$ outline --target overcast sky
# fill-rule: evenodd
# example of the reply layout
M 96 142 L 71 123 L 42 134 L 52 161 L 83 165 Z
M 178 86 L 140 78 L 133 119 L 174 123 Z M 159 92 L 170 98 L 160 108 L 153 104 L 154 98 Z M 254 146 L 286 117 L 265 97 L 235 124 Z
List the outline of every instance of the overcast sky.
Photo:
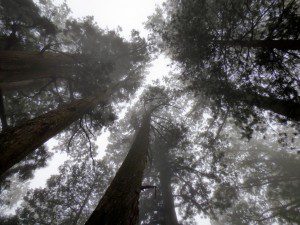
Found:
M 146 38 L 148 33 L 148 31 L 144 29 L 144 24 L 147 20 L 147 17 L 154 13 L 156 5 L 161 5 L 164 0 L 86 0 L 67 0 L 67 4 L 71 8 L 73 17 L 78 18 L 86 16 L 93 16 L 95 20 L 101 28 L 116 29 L 120 26 L 122 28 L 121 35 L 125 38 L 130 37 L 131 30 L 134 29 L 140 31 L 141 35 Z M 35 175 L 34 182 L 32 182 L 30 186 L 34 188 L 37 187 L 44 186 L 46 181 L 51 176 L 49 174 L 58 173 L 58 166 L 64 162 L 64 154 L 55 154 L 48 166 L 49 167 L 38 170 Z M 153 80 L 168 75 L 170 69 L 167 65 L 171 63 L 166 57 L 161 56 L 152 62 L 152 67 L 148 69 L 148 74 L 146 78 L 146 83 L 149 83 Z M 104 154 L 107 143 L 108 133 L 104 132 L 98 139 L 97 142 L 99 148 L 100 156 Z M 210 225 L 209 219 L 202 219 L 197 216 L 197 221 L 199 225 Z M 51 146 L 56 143 L 50 141 L 47 143 Z M 54 2 L 61 2 L 64 0 L 54 0 Z
M 147 16 L 151 15 L 154 11 L 156 5 L 161 5 L 163 0 L 105 0 L 68 0 L 67 2 L 71 9 L 75 17 L 82 17 L 88 15 L 92 15 L 101 27 L 107 27 L 111 29 L 117 28 L 118 26 L 122 27 L 124 36 L 127 37 L 129 36 L 132 29 L 136 29 L 140 31 L 143 36 L 145 36 L 147 32 L 143 28 L 143 22 L 147 21 Z

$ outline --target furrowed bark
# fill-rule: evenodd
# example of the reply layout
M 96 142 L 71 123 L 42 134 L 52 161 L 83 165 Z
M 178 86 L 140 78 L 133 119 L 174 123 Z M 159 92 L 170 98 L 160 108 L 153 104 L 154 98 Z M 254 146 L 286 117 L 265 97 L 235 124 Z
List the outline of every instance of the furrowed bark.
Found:
M 7 82 L 16 82 L 36 79 L 56 77 L 65 77 L 71 75 L 74 71 L 74 66 L 76 63 L 74 59 L 77 56 L 73 55 L 70 56 L 59 53 L 46 52 L 42 54 L 39 52 L 33 52 L 11 51 L 0 51 L 0 83 Z
M 2 126 L 2 130 L 6 129 L 8 126 L 6 116 L 4 103 L 3 92 L 2 94 L 2 90 L 0 87 L 0 117 Z
M 150 119 L 150 114 L 147 113 L 142 122 L 141 126 L 136 135 L 133 143 L 123 163 L 119 169 L 110 185 L 93 213 L 85 225 L 134 225 L 138 223 L 138 217 L 139 211 L 138 206 L 144 170 L 146 166 L 147 158 L 147 153 L 149 145 Z
M 11 167 L 22 160 L 30 153 L 54 136 L 59 133 L 92 109 L 101 102 L 104 102 L 108 100 L 110 92 L 109 91 L 100 93 L 96 96 L 84 99 L 76 100 L 57 109 L 51 111 L 33 119 L 27 121 L 21 125 L 4 130 L 0 135 L 0 177 Z
M 177 218 L 175 209 L 174 202 L 171 185 L 171 168 L 168 159 L 168 149 L 163 148 L 162 146 L 161 152 L 157 154 L 158 166 L 160 177 L 160 181 L 163 200 L 164 213 L 165 225 L 179 225 Z
M 300 40 L 248 40 L 226 40 L 222 41 L 214 41 L 214 43 L 219 44 L 217 45 L 236 47 L 258 48 L 278 49 L 281 50 L 300 50 Z

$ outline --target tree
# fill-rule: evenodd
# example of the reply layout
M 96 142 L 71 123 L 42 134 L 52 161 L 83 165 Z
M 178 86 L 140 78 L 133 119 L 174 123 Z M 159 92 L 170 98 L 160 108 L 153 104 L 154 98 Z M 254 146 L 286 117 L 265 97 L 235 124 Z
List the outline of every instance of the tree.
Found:
M 299 113 L 300 105 L 298 97 L 299 76 L 296 68 L 299 61 L 299 35 L 297 10 L 299 6 L 296 1 L 290 1 L 286 3 L 279 1 L 234 1 L 230 0 L 214 1 L 202 1 L 187 0 L 183 1 L 170 1 L 165 4 L 164 11 L 160 10 L 149 21 L 148 25 L 153 31 L 153 38 L 160 46 L 164 50 L 177 62 L 182 70 L 181 75 L 182 80 L 188 84 L 188 90 L 192 90 L 198 96 L 205 95 L 211 104 L 232 108 L 230 114 L 234 115 L 237 120 L 243 126 L 259 119 L 249 120 L 260 117 L 257 111 L 259 109 L 269 110 L 282 116 L 289 120 L 300 121 Z
M 94 42 L 97 42 L 99 47 L 97 50 L 99 58 L 93 53 L 93 57 L 84 53 L 80 57 L 80 62 L 73 59 L 60 53 L 45 53 L 45 57 L 35 53 L 22 52 L 17 54 L 25 57 L 29 54 L 33 61 L 28 62 L 24 64 L 18 57 L 17 64 L 26 65 L 30 67 L 24 69 L 23 66 L 17 68 L 18 72 L 23 71 L 21 76 L 16 76 L 18 81 L 2 83 L 4 87 L 13 86 L 12 83 L 19 85 L 36 85 L 42 84 L 35 93 L 30 89 L 22 90 L 19 86 L 15 87 L 17 91 L 10 93 L 5 93 L 5 97 L 4 102 L 6 106 L 6 112 L 8 123 L 12 126 L 18 117 L 14 112 L 25 113 L 21 116 L 27 115 L 32 118 L 32 115 L 41 114 L 49 107 L 54 108 L 58 104 L 62 104 L 80 97 L 88 97 L 99 91 L 109 87 L 111 83 L 115 83 L 123 79 L 125 75 L 133 78 L 130 83 L 128 80 L 126 87 L 127 92 L 123 94 L 119 93 L 119 98 L 127 98 L 129 93 L 133 92 L 137 87 L 142 77 L 142 72 L 148 59 L 146 46 L 143 45 L 144 41 L 139 37 L 138 33 L 133 32 L 132 42 L 125 42 L 115 33 L 104 34 L 92 25 L 90 20 L 85 26 L 93 26 L 89 29 L 95 29 L 96 35 Z M 67 70 L 64 58 L 71 65 L 70 71 L 76 71 L 76 74 L 72 73 L 72 76 L 65 77 L 59 73 L 60 68 L 65 68 L 62 70 Z M 39 76 L 49 77 L 43 83 L 39 82 Z M 14 79 L 13 76 L 15 68 L 8 72 L 10 79 Z M 37 66 L 42 73 L 36 76 L 34 71 Z M 24 74 L 24 70 L 28 72 L 29 76 L 35 75 L 28 80 Z M 81 42 L 91 44 L 91 40 L 86 40 Z M 140 49 L 135 48 L 141 44 Z M 93 51 L 97 48 L 94 44 Z M 87 50 L 88 46 L 82 46 Z M 83 29 L 79 23 L 79 28 Z M 46 65 L 51 65 L 52 69 Z M 15 53 L 8 52 L 10 55 Z M 112 47 L 111 51 L 107 50 Z M 30 115 L 27 114 L 30 110 Z M 20 108 L 22 105 L 24 109 Z M 18 109 L 12 107 L 19 107 Z M 136 51 L 131 50 L 136 49 Z
M 55 223 L 60 224 L 84 224 L 92 210 L 96 206 L 96 202 L 94 199 L 98 198 L 104 191 L 108 184 L 111 174 L 110 170 L 103 161 L 96 161 L 94 165 L 93 165 L 92 161 L 85 158 L 81 164 L 79 160 L 67 160 L 60 168 L 60 175 L 54 175 L 47 181 L 47 185 L 45 188 L 41 188 L 34 190 L 30 190 L 24 198 L 24 201 L 18 210 L 18 220 L 20 224 L 26 223 L 31 224 L 38 223 L 51 224 Z
M 222 224 L 226 223 L 235 224 L 247 224 L 251 223 L 268 224 L 276 222 L 281 224 L 290 223 L 298 223 L 299 219 L 299 200 L 298 196 L 299 176 L 292 171 L 297 171 L 299 158 L 295 156 L 293 152 L 282 152 L 277 148 L 281 145 L 275 142 L 271 139 L 263 142 L 256 138 L 250 142 L 246 148 L 241 146 L 243 142 L 237 143 L 233 142 L 231 149 L 228 149 L 227 154 L 224 158 L 224 162 L 228 165 L 227 169 L 228 175 L 226 187 L 222 184 L 216 188 L 213 197 L 214 206 L 219 216 L 216 219 L 216 224 Z M 233 159 L 239 154 L 240 160 Z M 230 163 L 234 160 L 234 164 Z M 253 197 L 256 201 L 252 201 Z
M 145 183 L 149 183 L 152 188 L 155 188 L 153 198 L 153 193 L 147 193 L 141 196 L 140 224 L 160 224 L 164 225 L 179 224 L 176 213 L 173 192 L 174 182 L 173 184 L 174 177 L 173 170 L 175 159 L 174 148 L 179 148 L 179 142 L 183 142 L 185 129 L 183 127 L 178 127 L 179 124 L 174 124 L 168 120 L 168 115 L 161 113 L 157 113 L 153 115 L 152 122 L 153 122 L 152 126 L 154 130 L 154 136 L 151 144 L 149 156 L 151 154 L 150 161 L 151 165 L 145 173 Z M 160 115 L 165 115 L 162 117 L 155 117 Z
M 30 219 L 31 223 L 33 223 L 38 220 L 39 222 L 44 221 L 49 221 L 49 213 L 52 212 L 52 214 L 53 214 L 53 211 L 48 211 L 47 206 L 43 206 L 41 210 L 39 210 L 35 209 L 33 213 L 29 206 L 28 211 L 24 211 L 24 215 L 22 212 L 22 215 L 26 216 L 27 214 Z M 49 187 L 52 191 L 48 194 L 50 195 L 47 194 L 46 199 L 43 200 L 45 203 L 41 202 L 42 198 L 37 195 L 31 196 L 32 202 L 30 199 L 30 203 L 33 208 L 40 208 L 42 207 L 37 207 L 35 206 L 40 206 L 45 204 L 46 203 L 52 203 L 51 208 L 54 208 L 59 207 L 61 201 L 57 202 L 50 199 L 59 194 L 53 194 L 52 190 L 53 191 L 56 190 L 53 186 Z M 87 144 L 83 145 L 79 142 L 77 141 L 69 147 L 74 148 L 80 148 L 81 158 L 77 158 L 77 155 L 76 158 L 76 162 L 80 162 L 83 160 L 87 160 L 83 158 L 82 157 L 90 157 L 90 156 L 86 151 L 86 155 L 82 156 L 84 147 L 82 146 L 88 146 L 86 145 Z M 70 218 L 66 221 L 72 221 L 76 219 L 78 214 L 74 215 L 70 215 L 68 214 L 68 210 L 63 210 L 60 214 L 59 218 L 66 218 L 64 217 Z M 74 174 L 72 177 L 76 178 L 81 185 L 86 185 L 87 183 L 88 182 L 84 182 L 84 178 L 81 182 L 80 176 Z M 72 196 L 76 196 L 76 192 L 75 194 L 71 186 L 67 186 L 70 188 L 65 187 L 63 190 L 67 191 L 68 189 L 72 194 Z M 58 219 L 56 222 L 61 223 L 62 223 L 60 219 L 56 216 L 52 215 L 54 218 Z M 69 202 L 74 207 L 74 203 L 69 199 L 71 198 L 67 198 L 67 202 Z M 38 213 L 38 215 L 44 215 L 37 219 L 34 213 Z M 49 192 L 45 190 L 42 195 L 40 192 L 41 196 L 45 196 L 45 194 Z M 59 199 L 65 199 L 60 195 L 59 195 Z M 83 193 L 87 193 L 87 197 L 89 192 L 88 190 Z M 63 174 L 69 174 L 66 170 Z M 87 198 L 83 198 L 84 203 Z M 111 161 L 108 161 L 110 166 L 111 165 Z M 69 161 L 66 165 L 70 165 Z M 95 200 L 92 200 L 93 203 L 95 203 Z M 30 221 L 26 219 L 25 219 L 24 221 Z M 73 153 L 74 151 L 75 150 L 70 151 Z M 54 220 L 55 219 L 51 220 L 53 222 Z M 94 173 L 90 173 L 91 175 Z M 94 168 L 97 168 L 97 164 L 96 167 Z M 96 190 L 94 191 L 97 191 L 97 187 Z M 147 153 L 146 156 L 147 158 Z
M 1 52 L 0 84 L 3 95 L 3 102 L 4 113 L 1 115 L 6 115 L 7 125 L 13 126 L 12 116 L 17 118 L 5 109 L 16 105 L 15 104 L 9 105 L 10 101 L 18 102 L 18 107 L 22 106 L 27 107 L 35 101 L 34 107 L 30 109 L 31 114 L 42 114 L 41 109 L 46 108 L 55 104 L 61 104 L 79 97 L 88 97 L 97 92 L 106 88 L 111 84 L 123 79 L 125 75 L 131 75 L 136 78 L 129 86 L 128 82 L 127 90 L 134 91 L 138 85 L 141 78 L 141 72 L 145 67 L 145 63 L 149 60 L 146 43 L 139 35 L 137 31 L 132 31 L 132 38 L 129 42 L 120 37 L 117 31 L 111 31 L 100 29 L 91 16 L 80 20 L 72 19 L 68 17 L 68 10 L 66 6 L 61 8 L 52 6 L 48 1 L 39 4 L 43 15 L 53 21 L 58 29 L 57 34 L 54 41 L 49 41 L 47 48 L 38 48 L 32 49 L 28 48 L 5 51 Z M 45 93 L 53 95 L 55 101 L 52 100 L 50 105 Z M 29 110 L 24 108 L 22 113 L 27 114 Z M 19 109 L 11 111 L 18 111 L 21 113 Z M 5 5 L 5 7 L 10 7 L 10 5 Z M 121 96 L 126 98 L 125 94 Z
M 22 51 L 1 51 L 0 64 L 0 82 L 6 84 L 4 83 L 19 82 L 29 80 L 43 79 L 47 78 L 50 79 L 62 77 L 69 77 L 75 72 L 74 68 L 76 64 L 76 55 L 66 55 L 59 53 L 53 53 L 49 52 L 41 53 L 37 51 L 36 52 Z
M 107 162 L 102 160 L 96 160 L 97 152 L 97 146 L 93 143 L 91 144 L 84 134 L 72 141 L 65 163 L 59 167 L 59 175 L 54 175 L 48 180 L 45 188 L 39 188 L 35 190 L 30 189 L 27 194 L 23 199 L 17 199 L 19 206 L 16 211 L 17 215 L 15 224 L 32 223 L 43 223 L 47 224 L 51 223 L 66 224 L 84 224 L 89 215 L 96 206 L 98 197 L 102 195 L 111 178 L 112 174 Z M 2 193 L 2 201 L 3 196 L 14 194 L 9 190 Z M 63 151 L 65 146 L 61 145 L 56 147 L 56 151 Z M 4 210 L 2 216 L 7 217 Z M 28 191 L 24 189 L 25 193 Z
M 6 50 L 28 48 L 35 49 L 33 48 L 38 48 L 41 43 L 35 42 L 40 39 L 47 40 L 53 39 L 56 34 L 58 30 L 56 26 L 46 17 L 42 15 L 40 8 L 31 0 L 19 1 L 21 0 L 1 0 L 0 5 L 0 15 L 1 24 L 0 39 L 0 50 Z
M 3 97 L 1 88 L 0 91 L 0 117 L 1 121 L 2 129 L 4 129 L 8 127 L 6 116 L 4 105 Z
M 59 29 L 43 12 L 38 5 L 31 0 L 22 1 L 16 0 L 11 1 L 3 0 L 0 3 L 0 44 L 1 56 L 6 55 L 7 51 L 12 50 L 27 50 L 34 51 L 45 50 L 44 48 L 47 42 L 51 42 L 55 39 Z M 6 128 L 9 124 L 7 121 L 5 109 L 5 92 L 12 89 L 16 89 L 16 87 L 27 86 L 28 82 L 15 83 L 11 84 L 3 83 L 2 77 L 8 67 L 3 67 L 1 63 L 0 76 L 0 97 L 2 100 L 0 104 L 0 108 L 2 128 Z M 35 83 L 31 82 L 31 88 Z
M 34 172 L 37 168 L 45 167 L 47 165 L 47 161 L 52 155 L 43 144 L 42 146 L 38 148 L 34 151 L 26 156 L 24 160 L 8 170 L 1 176 L 0 187 L 0 194 L 4 190 L 11 188 L 11 179 L 12 177 L 16 177 L 19 181 L 23 181 L 24 182 L 29 179 L 33 178 Z
M 159 138 L 156 141 L 154 145 L 155 157 L 155 164 L 159 173 L 159 178 L 160 186 L 162 194 L 164 225 L 179 225 L 175 209 L 174 202 L 172 187 L 171 185 L 173 176 L 172 167 L 171 165 L 172 159 L 170 152 L 171 149 L 177 146 L 179 141 L 182 139 L 180 129 L 172 128 L 169 131 L 168 128 L 161 128 L 166 129 L 160 133 L 164 133 L 164 136 Z M 164 125 L 159 125 L 162 126 Z
M 25 157 L 48 140 L 63 130 L 95 107 L 99 102 L 105 105 L 113 91 L 108 89 L 106 92 L 102 92 L 95 96 L 85 99 L 76 100 L 58 109 L 49 112 L 34 119 L 30 120 L 25 123 L 13 128 L 7 129 L 0 134 L 0 139 L 2 156 L 0 157 L 1 163 L 1 175 L 7 170 Z
M 116 32 L 101 30 L 90 16 L 81 21 L 71 20 L 65 21 L 62 38 L 61 47 L 50 48 L 57 53 L 43 51 L 39 53 L 30 51 L 3 51 L 3 57 L 1 61 L 1 79 L 7 83 L 12 82 L 20 84 L 25 81 L 34 81 L 44 78 L 50 79 L 36 94 L 30 94 L 33 90 L 28 90 L 25 94 L 20 89 L 4 96 L 0 109 L 2 122 L 5 128 L 10 127 L 2 132 L 1 141 L 4 154 L 1 158 L 1 173 L 2 173 L 25 157 L 29 153 L 49 139 L 68 127 L 74 122 L 81 119 L 83 115 L 87 115 L 93 119 L 99 121 L 98 127 L 94 126 L 93 130 L 103 126 L 102 112 L 104 107 L 97 107 L 99 102 L 106 103 L 127 98 L 138 87 L 142 72 L 148 59 L 147 48 L 143 39 L 139 37 L 139 32 L 132 31 L 132 41 L 125 41 Z M 121 80 L 123 84 L 118 88 L 112 86 Z M 104 92 L 108 89 L 109 93 L 114 94 L 114 99 Z M 17 112 L 16 107 L 22 116 L 9 114 Z M 55 101 L 45 93 L 52 93 Z M 34 99 L 38 105 L 32 104 Z M 49 112 L 49 108 L 57 108 Z M 108 123 L 113 118 L 108 118 Z M 33 120 L 34 115 L 38 115 Z M 23 110 L 25 115 L 21 114 Z
M 285 223 L 292 222 L 296 223 L 299 209 L 297 192 L 294 188 L 299 186 L 299 177 L 293 171 L 297 170 L 297 159 L 296 154 L 292 147 L 298 145 L 298 141 L 293 138 L 297 135 L 292 128 L 284 128 L 292 143 L 282 143 L 276 132 L 280 132 L 279 125 L 276 131 L 268 130 L 263 134 L 256 130 L 251 141 L 241 139 L 240 131 L 232 122 L 232 118 L 225 115 L 201 120 L 198 125 L 190 125 L 189 120 L 184 121 L 190 132 L 194 130 L 201 131 L 197 134 L 187 133 L 189 141 L 186 151 L 175 152 L 175 160 L 173 169 L 176 185 L 175 193 L 179 209 L 186 224 L 190 224 L 190 220 L 198 213 L 206 215 L 217 224 L 248 224 L 252 223 L 269 224 L 274 222 Z M 198 118 L 190 119 L 195 122 Z M 199 125 L 203 128 L 195 128 Z
M 28 0 L 24 4 L 24 12 L 12 8 L 23 3 L 18 0 L 0 2 L 0 66 L 0 117 L 3 131 L 0 135 L 0 166 L 5 165 L 0 196 L 0 202 L 8 206 L 17 202 L 21 203 L 15 214 L 8 218 L 4 213 L 0 215 L 0 224 L 128 224 L 153 224 L 166 225 L 175 224 L 194 225 L 198 216 L 210 217 L 212 224 L 299 224 L 299 158 L 296 152 L 299 145 L 297 123 L 300 114 L 299 89 L 299 18 L 297 1 L 195 0 L 169 0 L 148 22 L 153 32 L 151 40 L 171 57 L 179 68 L 164 80 L 164 87 L 160 86 L 158 81 L 144 93 L 135 95 L 134 104 L 124 118 L 112 124 L 115 119 L 114 112 L 123 112 L 124 101 L 128 100 L 140 85 L 142 74 L 149 59 L 147 43 L 134 30 L 130 41 L 122 39 L 118 32 L 100 29 L 92 18 L 74 19 L 69 17 L 69 10 L 65 4 L 57 7 L 49 0 L 34 3 Z M 17 184 L 15 189 L 13 181 L 23 181 L 31 177 L 34 169 L 45 165 L 50 155 L 43 143 L 54 135 L 59 144 L 51 151 L 65 151 L 68 159 L 60 168 L 59 173 L 48 180 L 46 187 L 28 191 L 23 201 L 19 198 L 29 187 Z M 98 161 L 96 144 L 97 134 L 110 124 L 110 143 L 103 159 Z
M 137 132 L 129 152 L 110 185 L 91 216 L 85 224 L 136 224 L 138 221 L 138 207 L 139 195 L 141 190 L 144 168 L 145 170 L 147 159 L 147 155 L 149 144 L 150 120 L 151 116 L 151 112 L 146 112 L 141 124 L 140 128 Z
M 141 95 L 141 101 L 136 104 L 131 123 L 137 127 L 135 136 L 128 153 L 119 169 L 118 169 L 114 178 L 104 195 L 101 199 L 97 207 L 89 219 L 85 224 L 136 224 L 138 221 L 139 212 L 138 205 L 141 190 L 150 186 L 142 186 L 143 175 L 147 164 L 148 151 L 149 147 L 151 120 L 152 114 L 164 107 L 168 106 L 170 98 L 164 88 L 158 87 L 150 87 Z M 142 114 L 143 118 L 139 120 L 138 115 Z

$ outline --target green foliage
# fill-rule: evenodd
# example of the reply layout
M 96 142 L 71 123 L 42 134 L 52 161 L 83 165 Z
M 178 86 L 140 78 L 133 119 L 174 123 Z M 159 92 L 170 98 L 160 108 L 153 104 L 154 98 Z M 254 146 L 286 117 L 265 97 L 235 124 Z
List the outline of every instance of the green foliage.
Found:
M 1 23 L 0 28 L 0 50 L 23 49 L 39 49 L 43 43 L 42 40 L 48 39 L 52 39 L 56 35 L 58 31 L 55 25 L 46 17 L 41 14 L 41 11 L 37 5 L 31 0 L 1 0 L 0 5 L 0 19 Z
M 1 194 L 3 190 L 9 189 L 11 186 L 11 179 L 13 175 L 17 175 L 19 182 L 22 182 L 27 180 L 33 178 L 34 172 L 37 168 L 44 167 L 47 165 L 47 161 L 53 155 L 49 152 L 48 152 L 46 147 L 45 146 L 41 146 L 41 147 L 37 149 L 32 153 L 25 158 L 21 163 L 19 163 L 7 171 L 1 179 L 0 182 L 0 192 Z
M 181 80 L 187 84 L 188 90 L 192 90 L 197 97 L 205 96 L 207 104 L 211 107 L 230 108 L 230 114 L 236 118 L 236 123 L 245 128 L 246 133 L 253 129 L 255 124 L 262 122 L 261 111 L 266 109 L 284 116 L 291 120 L 300 120 L 294 118 L 288 113 L 282 113 L 274 109 L 272 105 L 281 100 L 286 100 L 286 105 L 280 105 L 281 109 L 286 107 L 289 111 L 299 107 L 299 92 L 298 88 L 299 74 L 297 68 L 299 61 L 299 49 L 295 49 L 299 40 L 299 16 L 297 12 L 299 6 L 295 0 L 284 3 L 280 1 L 237 1 L 233 0 L 211 1 L 186 0 L 182 1 L 167 1 L 163 9 L 159 10 L 150 19 L 147 26 L 153 31 L 151 40 L 155 43 L 173 59 L 177 62 L 181 70 Z M 281 40 L 293 43 L 288 47 L 280 47 L 269 44 Z M 267 96 L 273 103 L 261 104 Z M 296 106 L 289 107 L 290 102 Z
M 18 211 L 19 219 L 22 224 L 33 224 L 37 223 L 50 224 L 84 224 L 92 210 L 97 205 L 97 200 L 104 191 L 108 184 L 111 175 L 110 171 L 104 162 L 98 161 L 94 166 L 88 162 L 78 163 L 78 161 L 66 161 L 60 168 L 60 175 L 53 175 L 47 182 L 47 187 L 34 190 L 30 190 L 24 198 L 24 202 L 22 206 Z
M 113 107 L 119 101 L 127 100 L 139 86 L 143 76 L 143 72 L 149 59 L 147 44 L 137 31 L 132 31 L 131 40 L 124 40 L 117 31 L 101 29 L 90 16 L 82 19 L 74 19 L 69 16 L 70 10 L 65 2 L 58 7 L 49 0 L 36 2 L 29 1 L 10 1 L 2 0 L 0 6 L 0 33 L 1 41 L 0 50 L 12 51 L 16 50 L 31 54 L 37 53 L 42 59 L 49 51 L 58 57 L 69 57 L 69 65 L 64 65 L 62 69 L 55 70 L 55 65 L 47 66 L 47 61 L 42 68 L 31 68 L 33 72 L 41 69 L 41 73 L 53 73 L 49 78 L 43 79 L 32 77 L 35 82 L 27 87 L 20 87 L 3 92 L 5 113 L 9 126 L 15 126 L 27 120 L 43 114 L 75 99 L 93 96 L 102 91 L 113 87 L 121 81 L 126 80 L 111 97 L 111 101 L 103 102 L 65 130 L 58 138 L 63 147 L 57 149 L 65 151 L 73 158 L 80 159 L 95 155 L 95 140 L 96 133 L 100 132 L 102 127 L 110 125 L 116 118 Z M 24 173 L 23 177 L 29 179 L 34 169 L 44 166 L 50 152 L 44 152 L 43 164 L 39 154 L 35 153 L 32 157 L 38 161 L 33 163 L 31 158 L 12 169 L 8 175 L 11 176 L 15 173 Z M 16 39 L 13 43 L 9 42 L 12 37 Z
M 165 224 L 165 209 L 161 175 L 163 170 L 172 195 L 174 206 L 179 214 L 181 224 L 195 224 L 195 216 L 209 216 L 213 224 L 297 224 L 300 220 L 300 198 L 299 155 L 294 154 L 299 145 L 298 128 L 291 115 L 277 109 L 299 105 L 299 49 L 289 48 L 283 43 L 299 41 L 299 3 L 293 1 L 199 0 L 170 0 L 150 18 L 147 27 L 153 31 L 150 39 L 153 43 L 150 47 L 137 31 L 132 31 L 131 41 L 123 39 L 117 31 L 101 29 L 92 18 L 74 19 L 69 16 L 70 10 L 65 3 L 57 7 L 49 0 L 42 0 L 37 3 L 16 0 L 10 1 L 0 0 L 0 50 L 42 51 L 49 52 L 72 58 L 72 63 L 53 77 L 37 82 L 32 86 L 4 92 L 4 102 L 9 125 L 14 126 L 73 100 L 87 97 L 114 86 L 121 81 L 126 81 L 111 97 L 109 101 L 100 104 L 57 136 L 58 144 L 54 150 L 67 152 L 68 160 L 59 168 L 59 174 L 51 176 L 46 187 L 28 191 L 15 216 L 0 218 L 0 224 L 84 224 L 95 207 L 126 155 L 145 111 L 152 109 L 151 121 L 150 144 L 148 151 L 148 165 L 144 177 L 143 185 L 156 186 L 156 190 L 146 189 L 142 191 L 140 205 L 140 224 Z M 149 53 L 159 49 L 167 53 L 179 69 L 179 81 L 174 81 L 175 75 L 167 81 L 169 85 L 148 87 L 131 102 L 133 94 L 140 86 L 144 71 L 150 58 Z M 4 194 L 11 188 L 13 179 L 25 180 L 31 178 L 35 169 L 44 166 L 51 155 L 46 148 L 42 147 L 13 168 L 2 181 Z M 97 159 L 96 137 L 104 127 L 109 127 L 110 137 L 105 157 L 101 160 Z M 124 108 L 118 107 L 118 103 L 128 104 L 134 102 L 123 116 Z M 271 110 L 281 116 L 267 115 L 264 110 Z M 17 186 L 13 195 L 20 194 Z M 115 112 L 122 112 L 118 119 Z M 5 204 L 6 199 L 0 201 Z

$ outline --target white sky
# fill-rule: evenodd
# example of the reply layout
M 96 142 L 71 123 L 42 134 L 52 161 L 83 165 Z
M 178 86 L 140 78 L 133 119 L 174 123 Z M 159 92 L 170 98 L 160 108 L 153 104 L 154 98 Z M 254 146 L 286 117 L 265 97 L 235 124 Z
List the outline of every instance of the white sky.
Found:
M 130 35 L 130 31 L 133 29 L 139 30 L 144 37 L 146 36 L 147 32 L 143 27 L 143 22 L 147 21 L 147 16 L 151 15 L 154 11 L 156 4 L 159 5 L 164 1 L 160 0 L 100 0 L 68 0 L 67 2 L 73 12 L 74 17 L 82 17 L 88 15 L 92 15 L 98 23 L 102 28 L 107 27 L 111 29 L 117 28 L 118 26 L 122 27 L 124 37 L 128 37 Z
M 121 26 L 122 30 L 121 35 L 125 38 L 130 37 L 131 30 L 134 29 L 140 31 L 141 35 L 146 38 L 148 33 L 148 31 L 144 29 L 143 23 L 147 21 L 147 17 L 155 12 L 156 5 L 161 5 L 164 0 L 84 0 L 67 0 L 67 3 L 71 9 L 75 18 L 87 16 L 94 16 L 95 20 L 101 28 L 116 29 Z M 48 167 L 40 169 L 36 171 L 34 180 L 30 185 L 31 188 L 43 187 L 51 174 L 58 173 L 58 166 L 62 164 L 66 157 L 62 154 L 56 153 L 50 162 Z M 146 79 L 147 84 L 156 79 L 168 75 L 170 69 L 167 65 L 171 62 L 164 56 L 159 56 L 152 64 Z M 102 135 L 96 140 L 99 147 L 99 153 L 101 157 L 105 154 L 105 149 L 108 143 L 109 132 L 104 131 Z M 210 225 L 209 219 L 202 219 L 197 216 L 197 224 L 206 225 Z M 56 143 L 50 140 L 47 144 L 50 148 Z M 63 1 L 61 0 L 53 0 L 58 3 Z

